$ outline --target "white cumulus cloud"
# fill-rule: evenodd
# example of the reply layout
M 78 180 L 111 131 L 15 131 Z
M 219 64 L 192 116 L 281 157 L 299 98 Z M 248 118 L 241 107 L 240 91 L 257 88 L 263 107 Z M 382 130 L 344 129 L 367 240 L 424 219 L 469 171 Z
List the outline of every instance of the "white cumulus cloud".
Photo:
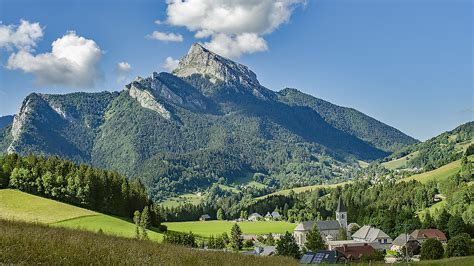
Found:
M 173 33 L 162 32 L 158 31 L 155 31 L 151 34 L 146 36 L 147 38 L 157 40 L 169 42 L 182 42 L 183 40 L 183 39 L 182 35 Z
M 52 42 L 52 52 L 33 55 L 31 51 L 23 50 L 11 54 L 7 63 L 7 68 L 12 69 L 19 69 L 27 73 L 32 73 L 36 78 L 38 85 L 42 86 L 49 85 L 53 85 L 75 87 L 91 87 L 101 78 L 101 74 L 98 68 L 98 63 L 100 60 L 102 52 L 98 45 L 92 40 L 79 36 L 73 31 L 72 31 Z
M 174 59 L 171 57 L 167 57 L 164 62 L 163 67 L 169 71 L 170 72 L 171 72 L 178 67 L 179 61 L 180 60 Z
M 14 48 L 22 50 L 29 50 L 33 49 L 36 45 L 37 41 L 43 37 L 43 31 L 39 23 L 31 23 L 25 20 L 21 20 L 19 25 L 2 25 L 0 21 L 0 48 L 6 48 L 7 50 L 11 50 Z
M 115 73 L 117 76 L 117 82 L 122 82 L 126 80 L 128 76 L 132 69 L 132 66 L 127 62 L 118 62 L 115 69 Z
M 277 28 L 284 23 L 288 22 L 295 8 L 299 5 L 304 5 L 307 0 L 168 0 L 167 15 L 166 23 L 175 26 L 182 26 L 195 33 L 195 38 L 204 38 L 211 37 L 211 41 L 204 44 L 210 49 L 219 49 L 215 51 L 225 56 L 236 58 L 245 53 L 253 53 L 267 50 L 268 46 L 262 36 L 272 33 Z

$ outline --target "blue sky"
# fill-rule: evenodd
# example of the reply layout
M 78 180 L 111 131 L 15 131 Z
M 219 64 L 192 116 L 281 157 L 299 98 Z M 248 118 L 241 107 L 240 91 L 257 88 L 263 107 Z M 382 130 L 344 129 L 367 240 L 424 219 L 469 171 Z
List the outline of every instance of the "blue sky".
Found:
M 414 137 L 423 140 L 455 127 L 461 123 L 474 120 L 473 55 L 473 0 L 320 0 L 316 1 L 284 0 L 285 8 L 275 11 L 271 3 L 261 8 L 269 14 L 256 13 L 255 17 L 278 18 L 271 23 L 249 17 L 245 23 L 225 23 L 214 17 L 215 7 L 208 3 L 206 16 L 191 18 L 194 11 L 176 7 L 172 15 L 165 1 L 120 1 L 0 0 L 0 27 L 15 32 L 22 19 L 40 25 L 42 34 L 29 46 L 13 38 L 0 40 L 0 115 L 16 113 L 24 97 L 32 92 L 55 93 L 67 93 L 77 91 L 121 90 L 127 81 L 138 75 L 147 76 L 154 71 L 166 71 L 164 64 L 167 57 L 178 59 L 186 53 L 192 43 L 200 41 L 248 66 L 256 72 L 261 83 L 268 88 L 275 90 L 292 87 L 339 105 L 352 107 L 397 128 Z M 70 67 L 51 57 L 51 46 L 54 41 L 67 36 L 71 40 L 95 50 L 87 55 L 97 55 L 84 63 L 84 68 Z M 10 60 L 13 54 L 19 54 L 21 49 L 32 57 Z M 165 34 L 161 41 L 149 37 L 155 30 Z M 65 77 L 55 81 L 41 80 L 52 76 L 63 72 Z M 124 61 L 131 67 L 119 72 L 116 65 Z M 208 37 L 197 39 L 194 35 L 200 31 Z M 238 6 L 251 0 L 231 1 Z

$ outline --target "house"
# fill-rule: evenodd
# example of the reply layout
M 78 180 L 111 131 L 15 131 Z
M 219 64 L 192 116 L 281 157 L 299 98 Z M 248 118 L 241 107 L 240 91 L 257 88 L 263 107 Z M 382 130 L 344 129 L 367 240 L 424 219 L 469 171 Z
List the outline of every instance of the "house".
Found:
M 438 239 L 441 243 L 445 244 L 447 243 L 447 239 L 444 233 L 441 231 L 437 229 L 418 229 L 413 231 L 410 235 L 415 239 L 421 244 L 427 239 L 432 238 Z
M 329 239 L 333 240 L 337 239 L 339 233 L 339 229 L 342 228 L 347 232 L 347 210 L 340 197 L 335 214 L 336 212 L 336 220 L 310 221 L 305 221 L 298 224 L 294 230 L 293 236 L 294 234 L 295 239 L 299 246 L 304 246 L 306 239 L 307 233 L 314 227 L 315 223 L 323 239 Z
M 199 220 L 201 221 L 205 221 L 211 219 L 211 218 L 208 214 L 204 214 L 200 216 Z
M 362 227 L 352 235 L 353 240 L 358 242 L 367 243 L 376 249 L 380 250 L 384 250 L 390 248 L 392 244 L 392 240 L 386 233 L 381 230 L 376 228 L 369 225 L 365 225 Z
M 267 214 L 265 216 L 265 220 L 268 220 L 266 221 L 271 220 L 272 220 L 273 217 L 272 216 L 268 211 Z
M 262 256 L 271 256 L 275 254 L 276 254 L 276 246 L 257 246 L 256 245 L 255 250 L 257 254 L 257 255 Z
M 376 251 L 370 244 L 369 246 L 367 243 L 361 246 L 349 246 L 345 245 L 341 247 L 338 247 L 334 250 L 341 252 L 346 257 L 348 261 L 360 261 L 361 257 L 365 255 L 366 256 L 372 255 Z
M 280 216 L 279 212 L 275 211 L 271 213 L 271 215 L 274 221 L 275 220 L 280 220 L 281 218 L 281 214 Z
M 400 234 L 398 237 L 393 240 L 392 245 L 390 249 L 393 251 L 400 252 L 402 251 L 402 248 L 406 246 L 409 251 L 413 251 L 417 250 L 420 246 L 420 244 L 414 237 L 409 234 Z
M 248 219 L 249 221 L 253 221 L 262 220 L 263 218 L 260 214 L 256 213 L 253 213 L 249 215 Z
M 300 260 L 300 264 L 345 264 L 346 262 L 346 257 L 340 252 L 335 250 L 333 251 L 324 250 L 320 250 L 318 251 L 305 253 Z

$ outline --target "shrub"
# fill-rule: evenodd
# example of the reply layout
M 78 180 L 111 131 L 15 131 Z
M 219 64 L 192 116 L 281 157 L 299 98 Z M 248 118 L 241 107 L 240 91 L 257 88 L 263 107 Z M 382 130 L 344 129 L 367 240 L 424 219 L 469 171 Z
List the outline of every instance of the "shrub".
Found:
M 252 240 L 248 239 L 249 240 L 245 240 L 243 244 L 244 248 L 250 248 L 254 246 L 254 244 Z
M 470 236 L 467 234 L 460 234 L 450 239 L 447 245 L 446 254 L 448 257 L 452 257 L 467 256 L 470 254 Z
M 441 243 L 441 242 L 436 239 L 432 238 L 431 238 L 424 241 L 421 248 L 421 259 L 424 260 L 433 260 L 440 259 L 443 257 L 444 253 L 444 249 Z

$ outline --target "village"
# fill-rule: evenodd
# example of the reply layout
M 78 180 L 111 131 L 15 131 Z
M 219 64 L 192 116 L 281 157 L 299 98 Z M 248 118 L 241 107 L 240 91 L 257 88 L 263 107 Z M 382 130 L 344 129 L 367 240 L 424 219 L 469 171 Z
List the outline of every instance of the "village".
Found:
M 420 261 L 420 254 L 421 246 L 427 239 L 433 239 L 445 246 L 448 240 L 445 234 L 439 229 L 419 229 L 399 235 L 394 240 L 382 230 L 370 225 L 360 225 L 356 223 L 348 223 L 348 211 L 340 197 L 335 212 L 336 220 L 303 221 L 297 224 L 293 231 L 292 235 L 302 254 L 300 264 L 322 264 L 370 261 L 384 261 L 388 263 L 394 263 L 402 261 Z M 272 233 L 264 236 L 253 234 L 243 234 L 242 236 L 247 248 L 254 246 L 253 250 L 246 250 L 242 254 L 261 256 L 269 256 L 276 255 L 277 251 L 275 243 L 282 237 L 282 233 Z M 268 221 L 279 221 L 283 218 L 279 212 L 275 211 L 264 214 L 254 213 L 249 215 L 247 219 L 240 218 L 232 221 L 241 223 L 245 222 Z M 306 246 L 308 235 L 316 227 L 324 244 L 325 249 L 309 250 Z M 205 214 L 198 219 L 204 222 L 211 219 L 211 215 Z

